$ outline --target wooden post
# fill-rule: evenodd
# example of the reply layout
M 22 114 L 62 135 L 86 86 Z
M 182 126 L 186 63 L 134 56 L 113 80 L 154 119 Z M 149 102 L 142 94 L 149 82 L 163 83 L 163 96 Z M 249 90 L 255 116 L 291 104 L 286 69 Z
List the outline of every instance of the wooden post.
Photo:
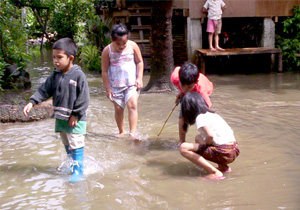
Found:
M 204 55 L 203 57 L 200 53 L 200 72 L 203 74 L 205 74 L 205 62 Z
M 278 55 L 278 70 L 281 74 L 283 70 L 282 62 L 282 58 L 283 56 L 281 51 Z
M 271 54 L 270 57 L 270 70 L 271 72 L 274 71 L 275 65 L 275 58 L 276 60 L 275 54 Z

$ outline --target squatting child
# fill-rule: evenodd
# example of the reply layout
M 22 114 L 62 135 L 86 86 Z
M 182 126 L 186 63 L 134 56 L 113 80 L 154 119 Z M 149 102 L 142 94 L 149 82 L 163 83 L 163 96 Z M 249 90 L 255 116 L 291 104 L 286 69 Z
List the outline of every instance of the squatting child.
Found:
M 143 69 L 144 71 L 143 61 L 140 49 L 136 43 L 128 39 L 128 30 L 125 25 L 121 24 L 112 25 L 111 36 L 112 43 L 105 47 L 102 53 L 102 75 L 105 91 L 106 89 L 106 97 L 113 102 L 115 111 L 115 118 L 119 132 L 118 137 L 125 136 L 124 123 L 124 110 L 127 104 L 130 135 L 133 140 L 137 140 L 136 134 L 138 119 L 138 101 L 139 91 L 143 86 Z
M 201 94 L 205 100 L 206 103 L 208 107 L 212 107 L 212 103 L 210 97 L 212 93 L 213 89 L 213 83 L 204 75 L 200 73 L 196 65 L 189 62 L 184 63 L 181 67 L 176 67 L 172 73 L 171 76 L 171 82 L 180 90 L 176 97 L 175 103 L 177 104 L 179 101 L 184 95 L 185 94 L 189 92 L 197 92 Z M 187 130 L 183 129 L 184 122 L 181 111 L 180 112 L 178 125 L 179 127 L 179 136 L 180 142 L 184 142 L 185 140 Z
M 209 47 L 211 51 L 215 51 L 217 50 L 224 51 L 224 49 L 219 46 L 219 34 L 221 33 L 222 23 L 222 12 L 226 7 L 225 3 L 221 0 L 207 0 L 204 5 L 203 8 L 203 12 L 208 12 L 207 31 L 209 34 L 208 39 L 209 43 Z M 213 36 L 214 34 L 215 47 L 213 47 Z
M 197 165 L 203 168 L 208 174 L 205 178 L 212 180 L 224 179 L 222 172 L 230 172 L 231 170 L 228 164 L 234 161 L 240 153 L 233 131 L 221 116 L 209 109 L 203 97 L 199 93 L 193 92 L 191 93 L 187 93 L 183 98 L 181 104 L 182 115 L 184 120 L 184 129 L 186 130 L 188 125 L 196 124 L 197 129 L 200 133 L 195 138 L 195 143 L 183 142 L 179 147 L 181 155 Z M 217 169 L 206 160 L 208 160 L 218 164 Z
M 33 95 L 31 96 L 28 104 L 23 108 L 23 113 L 26 117 L 33 106 L 42 102 L 52 97 L 53 99 L 53 115 L 52 117 L 56 119 L 55 124 L 55 132 L 59 132 L 66 151 L 73 159 L 72 174 L 70 178 L 70 182 L 76 182 L 83 177 L 83 164 L 84 142 L 86 131 L 86 112 L 89 102 L 89 90 L 85 75 L 81 69 L 81 67 L 73 63 L 77 53 L 77 47 L 73 40 L 69 38 L 63 38 L 54 43 L 53 48 L 53 62 L 55 67 L 52 73 Z

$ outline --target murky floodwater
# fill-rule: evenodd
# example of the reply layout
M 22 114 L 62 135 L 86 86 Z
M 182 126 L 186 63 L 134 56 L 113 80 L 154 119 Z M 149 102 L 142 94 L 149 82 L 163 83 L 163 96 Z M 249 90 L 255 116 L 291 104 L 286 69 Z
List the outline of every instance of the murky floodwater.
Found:
M 68 183 L 68 174 L 64 171 L 58 171 L 57 167 L 66 161 L 66 155 L 58 134 L 54 134 L 54 120 L 50 119 L 38 122 L 7 124 L 0 124 L 0 209 L 127 209 L 176 209 L 180 210 L 195 209 L 300 209 L 300 163 L 300 74 L 229 75 L 225 76 L 208 75 L 215 87 L 212 99 L 214 109 L 232 126 L 240 146 L 241 154 L 231 166 L 233 172 L 225 175 L 226 180 L 211 182 L 197 180 L 206 173 L 182 157 L 176 148 L 178 137 L 177 120 L 179 107 L 177 107 L 167 123 L 158 141 L 154 140 L 174 104 L 175 93 L 142 94 L 139 99 L 139 133 L 145 139 L 139 144 L 126 140 L 117 139 L 112 136 L 118 132 L 113 116 L 114 112 L 112 104 L 106 99 L 100 75 L 87 73 L 91 94 L 91 100 L 88 112 L 88 122 L 85 152 L 85 179 L 75 184 Z M 52 67 L 51 60 L 45 59 L 31 65 L 34 91 L 49 73 Z M 188 141 L 192 142 L 197 129 L 192 125 L 188 134 Z M 150 78 L 146 74 L 145 83 Z M 128 131 L 128 122 L 126 118 L 126 127 Z

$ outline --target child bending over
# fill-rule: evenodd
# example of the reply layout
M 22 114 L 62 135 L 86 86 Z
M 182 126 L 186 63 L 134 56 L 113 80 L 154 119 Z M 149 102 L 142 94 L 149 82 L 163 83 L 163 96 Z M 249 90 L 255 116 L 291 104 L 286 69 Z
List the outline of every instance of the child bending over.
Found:
M 212 94 L 213 88 L 213 83 L 209 81 L 209 79 L 204 75 L 200 73 L 196 65 L 193 64 L 189 62 L 184 63 L 181 67 L 176 67 L 172 73 L 171 76 L 171 82 L 181 91 L 177 94 L 175 102 L 177 104 L 178 102 L 184 95 L 185 94 L 189 92 L 197 92 L 201 94 L 205 101 L 208 107 L 212 107 L 212 101 L 211 103 L 210 95 Z M 184 142 L 185 140 L 186 132 L 183 128 L 184 121 L 182 115 L 181 110 L 180 112 L 178 126 L 179 124 L 179 134 L 180 142 Z
M 240 153 L 233 131 L 230 127 L 224 120 L 224 119 L 213 111 L 209 109 L 203 97 L 199 93 L 194 92 L 188 93 L 183 97 L 181 104 L 182 115 L 184 120 L 184 130 L 187 130 L 187 126 L 196 123 L 197 129 L 200 133 L 195 138 L 195 143 L 191 143 L 183 142 L 179 147 L 181 155 L 202 168 L 209 174 L 205 178 L 212 180 L 216 180 L 223 179 L 224 177 L 222 172 L 230 172 L 231 170 L 228 164 L 234 161 Z M 218 164 L 217 169 L 206 160 L 208 160 Z

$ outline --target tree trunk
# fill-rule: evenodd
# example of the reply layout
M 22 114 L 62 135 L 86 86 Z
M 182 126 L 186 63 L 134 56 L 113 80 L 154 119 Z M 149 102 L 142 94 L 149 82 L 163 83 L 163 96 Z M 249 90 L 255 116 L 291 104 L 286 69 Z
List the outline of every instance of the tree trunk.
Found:
M 170 91 L 174 89 L 174 87 L 170 80 L 171 73 L 174 68 L 173 49 L 172 26 L 172 0 L 152 0 L 152 12 L 151 35 L 150 41 L 151 47 L 150 74 L 150 78 L 149 82 L 143 90 L 144 91 L 153 92 Z

